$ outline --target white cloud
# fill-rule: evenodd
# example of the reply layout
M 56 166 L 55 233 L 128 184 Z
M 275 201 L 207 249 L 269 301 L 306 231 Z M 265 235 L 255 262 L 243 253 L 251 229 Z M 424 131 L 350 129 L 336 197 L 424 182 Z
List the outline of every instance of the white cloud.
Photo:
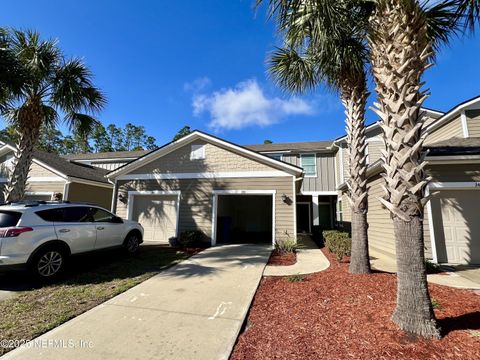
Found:
M 267 126 L 278 122 L 287 116 L 292 115 L 308 115 L 313 113 L 312 105 L 308 102 L 299 98 L 282 99 L 277 97 L 267 97 L 256 80 L 248 80 L 237 84 L 234 88 L 225 89 L 213 93 L 209 95 L 194 95 L 192 104 L 195 116 L 197 116 L 204 112 L 208 112 L 211 118 L 209 126 L 216 130 L 229 129 L 240 129 L 251 126 Z
M 210 78 L 206 77 L 201 77 L 196 79 L 191 82 L 186 82 L 183 87 L 184 91 L 196 93 L 200 92 L 206 89 L 211 85 L 211 81 Z

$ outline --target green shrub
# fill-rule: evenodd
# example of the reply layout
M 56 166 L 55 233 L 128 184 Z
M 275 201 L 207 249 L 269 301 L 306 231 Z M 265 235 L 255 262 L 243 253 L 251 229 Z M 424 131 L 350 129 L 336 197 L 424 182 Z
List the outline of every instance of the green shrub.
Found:
M 429 260 L 425 260 L 425 265 L 427 274 L 433 274 L 441 272 L 441 269 L 439 265 L 434 263 Z
M 323 235 L 325 247 L 332 253 L 336 255 L 338 261 L 340 261 L 346 256 L 350 256 L 351 252 L 351 238 L 347 232 L 341 232 L 337 230 L 327 230 L 323 231 Z
M 442 307 L 442 306 L 439 301 L 433 298 L 431 298 L 431 302 L 433 309 L 441 309 Z
M 290 282 L 300 282 L 304 280 L 305 276 L 300 274 L 294 274 L 296 275 L 291 275 L 287 277 L 287 280 Z
M 298 245 L 296 241 L 288 239 L 289 240 L 285 240 L 277 241 L 275 244 L 275 248 L 278 252 L 287 253 L 292 253 L 297 251 Z
M 178 244 L 182 247 L 208 247 L 210 243 L 210 240 L 207 235 L 203 232 L 199 230 L 194 230 L 190 231 L 185 231 L 181 233 L 178 240 Z

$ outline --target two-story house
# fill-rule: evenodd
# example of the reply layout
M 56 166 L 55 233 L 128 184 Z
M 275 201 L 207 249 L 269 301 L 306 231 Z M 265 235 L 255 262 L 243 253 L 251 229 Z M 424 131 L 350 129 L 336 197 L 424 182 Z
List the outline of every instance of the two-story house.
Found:
M 330 141 L 265 144 L 241 146 L 199 131 L 195 132 L 181 139 L 167 144 L 154 151 L 69 155 L 70 162 L 108 170 L 106 177 L 113 186 L 111 209 L 121 216 L 141 221 L 146 230 L 146 240 L 165 242 L 185 230 L 201 229 L 212 239 L 212 244 L 225 242 L 276 241 L 296 238 L 296 234 L 334 227 L 349 229 L 350 211 L 345 195 L 348 178 L 348 164 L 346 135 Z M 428 164 L 426 170 L 433 180 L 427 189 L 429 193 L 439 192 L 425 207 L 424 235 L 427 257 L 437 262 L 480 264 L 480 223 L 477 219 L 480 208 L 480 96 L 460 104 L 445 113 L 435 110 L 423 109 L 424 133 Z M 382 167 L 381 154 L 384 144 L 379 124 L 375 123 L 367 127 L 369 234 L 370 247 L 387 255 L 393 255 L 395 251 L 392 222 L 389 213 L 377 199 L 382 196 Z

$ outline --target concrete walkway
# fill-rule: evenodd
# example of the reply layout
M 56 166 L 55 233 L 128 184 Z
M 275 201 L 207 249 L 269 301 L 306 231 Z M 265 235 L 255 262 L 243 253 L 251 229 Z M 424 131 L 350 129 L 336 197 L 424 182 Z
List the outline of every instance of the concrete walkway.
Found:
M 455 288 L 480 290 L 480 268 L 476 268 L 468 267 L 464 269 L 458 266 L 457 270 L 449 272 L 446 274 L 433 274 L 427 275 L 427 281 L 435 284 L 447 286 Z M 372 268 L 378 270 L 392 273 L 396 273 L 396 263 L 395 258 L 384 253 L 370 248 L 370 255 Z
M 29 348 L 19 348 L 5 355 L 1 360 L 14 359 L 165 359 L 228 359 L 252 301 L 271 251 L 268 245 L 231 245 L 211 248 L 159 274 L 137 286 L 49 332 L 36 339 L 36 343 Z
M 288 266 L 280 266 L 268 265 L 264 271 L 264 276 L 287 276 L 299 274 L 302 275 L 318 272 L 327 269 L 330 265 L 328 260 L 312 239 L 308 236 L 302 236 L 299 240 L 299 247 L 297 251 L 297 261 L 295 264 Z

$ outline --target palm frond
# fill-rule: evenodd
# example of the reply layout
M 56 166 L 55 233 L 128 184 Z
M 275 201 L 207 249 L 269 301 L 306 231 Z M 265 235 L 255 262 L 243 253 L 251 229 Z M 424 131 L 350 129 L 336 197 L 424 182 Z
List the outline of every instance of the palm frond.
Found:
M 293 49 L 281 48 L 277 48 L 273 53 L 269 61 L 269 72 L 272 79 L 282 88 L 294 93 L 302 93 L 315 87 L 321 80 L 319 77 L 314 58 L 306 56 L 302 56 Z
M 42 108 L 44 120 L 44 125 L 48 127 L 52 127 L 52 128 L 56 127 L 59 121 L 59 116 L 57 112 L 53 107 L 46 105 L 42 105 Z
M 66 121 L 69 126 L 70 130 L 74 133 L 78 133 L 83 136 L 91 133 L 100 123 L 99 121 L 91 116 L 84 114 L 74 112 L 70 112 L 66 114 Z
M 469 31 L 474 32 L 476 25 L 480 23 L 480 0 L 456 0 L 457 8 L 456 14 L 457 16 L 457 20 L 464 29 Z
M 52 98 L 51 102 L 62 109 L 67 112 L 76 112 L 80 111 L 92 113 L 100 111 L 104 106 L 106 102 L 105 97 L 98 88 L 93 85 L 92 76 L 91 72 L 80 59 L 71 59 L 58 67 L 52 80 Z
M 442 46 L 448 45 L 451 38 L 458 35 L 461 31 L 458 20 L 457 13 L 458 0 L 446 0 L 433 3 L 430 1 L 424 1 L 421 5 L 424 14 L 427 27 L 427 34 L 436 53 Z

